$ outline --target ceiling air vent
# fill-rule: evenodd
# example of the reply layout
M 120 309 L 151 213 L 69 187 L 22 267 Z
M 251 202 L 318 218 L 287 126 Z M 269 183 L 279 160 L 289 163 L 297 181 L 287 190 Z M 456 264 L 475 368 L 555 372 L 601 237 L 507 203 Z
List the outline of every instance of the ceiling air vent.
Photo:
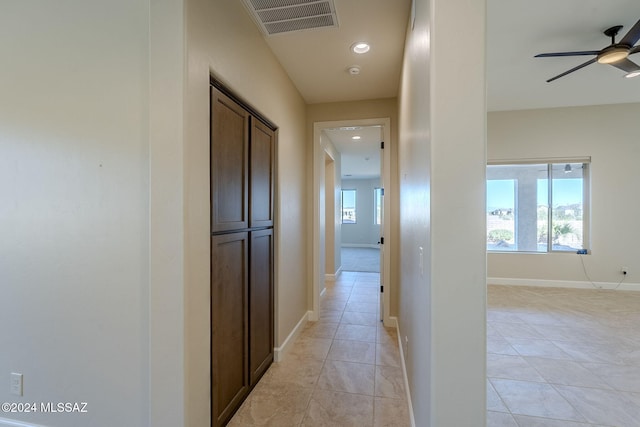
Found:
M 242 0 L 265 35 L 272 35 L 282 33 L 329 27 L 337 27 L 338 23 L 334 4 L 334 0 Z

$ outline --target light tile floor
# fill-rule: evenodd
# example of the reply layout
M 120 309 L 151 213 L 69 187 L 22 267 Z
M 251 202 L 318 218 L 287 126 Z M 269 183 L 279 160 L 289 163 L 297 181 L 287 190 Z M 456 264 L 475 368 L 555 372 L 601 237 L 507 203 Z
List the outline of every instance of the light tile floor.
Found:
M 640 427 L 640 292 L 494 286 L 489 286 L 487 314 L 487 427 Z M 307 324 L 283 362 L 273 364 L 231 422 L 230 426 L 377 426 L 409 426 L 403 379 L 395 330 L 383 328 L 378 319 L 378 274 L 345 272 L 337 282 L 328 282 L 321 308 L 320 321 Z
M 379 320 L 379 273 L 344 272 L 336 282 L 326 282 L 326 291 L 321 301 L 320 321 L 308 323 L 283 361 L 272 365 L 231 421 L 230 426 L 270 426 L 279 427 L 300 426 L 409 427 L 409 419 L 397 337 L 395 329 L 384 328 Z
M 576 427 L 599 426 L 640 427 L 640 292 L 497 286 L 488 286 L 487 385 L 488 427 Z

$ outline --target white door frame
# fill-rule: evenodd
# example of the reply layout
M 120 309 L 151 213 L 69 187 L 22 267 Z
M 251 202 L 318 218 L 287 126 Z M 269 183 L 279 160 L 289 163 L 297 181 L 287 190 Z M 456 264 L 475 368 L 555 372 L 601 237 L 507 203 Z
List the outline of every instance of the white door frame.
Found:
M 322 145 L 321 134 L 324 129 L 329 129 L 352 126 L 382 126 L 385 146 L 381 160 L 383 173 L 381 178 L 386 198 L 391 193 L 391 156 L 390 117 L 367 119 L 315 122 L 313 128 L 313 232 L 312 255 L 313 259 L 312 276 L 312 310 L 309 314 L 309 320 L 315 321 L 319 319 L 320 295 L 324 288 L 325 272 L 325 266 L 322 262 L 324 249 L 324 236 L 321 232 L 321 226 L 324 222 L 325 211 L 324 200 L 320 193 L 323 188 L 325 169 L 324 161 L 325 149 Z M 390 310 L 390 295 L 392 288 L 390 277 L 391 264 L 390 260 L 391 222 L 389 197 L 385 199 L 384 208 L 384 222 L 382 234 L 385 238 L 386 249 L 383 256 L 382 282 L 384 285 L 382 318 L 384 325 L 390 327 L 394 325 L 391 321 Z

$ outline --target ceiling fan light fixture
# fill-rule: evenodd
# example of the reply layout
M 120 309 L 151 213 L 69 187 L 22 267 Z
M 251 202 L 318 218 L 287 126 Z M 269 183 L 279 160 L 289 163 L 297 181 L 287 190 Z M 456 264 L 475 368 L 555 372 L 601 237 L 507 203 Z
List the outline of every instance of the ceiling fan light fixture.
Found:
M 628 56 L 629 52 L 629 48 L 624 46 L 613 46 L 606 49 L 601 53 L 597 56 L 597 62 L 603 64 L 609 64 L 617 62 L 624 59 Z
M 635 77 L 640 76 L 640 69 L 636 70 L 635 70 L 628 73 L 623 77 L 627 78 L 631 78 Z

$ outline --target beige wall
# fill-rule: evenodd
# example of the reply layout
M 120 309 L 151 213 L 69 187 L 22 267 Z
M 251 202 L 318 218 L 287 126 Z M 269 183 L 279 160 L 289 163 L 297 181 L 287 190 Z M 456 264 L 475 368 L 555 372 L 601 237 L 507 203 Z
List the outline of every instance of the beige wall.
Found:
M 307 228 L 307 140 L 305 132 L 305 103 L 273 55 L 240 2 L 220 0 L 188 0 L 187 5 L 187 68 L 185 172 L 186 218 L 185 252 L 186 296 L 186 363 L 187 367 L 186 394 L 188 426 L 208 425 L 209 415 L 209 244 L 209 74 L 213 74 L 279 127 L 277 157 L 276 290 L 276 346 L 280 345 L 307 310 L 306 232 Z
M 149 425 L 150 340 L 149 267 L 149 169 L 150 155 L 149 132 L 149 24 L 150 2 L 141 0 L 116 0 L 105 2 L 70 0 L 59 2 L 37 1 L 3 1 L 0 16 L 0 49 L 4 57 L 0 82 L 0 254 L 0 402 L 88 402 L 87 414 L 0 413 L 0 417 L 57 427 Z M 12 371 L 24 374 L 24 397 L 9 394 L 9 375 Z M 182 403 L 177 401 L 174 413 L 182 414 Z M 176 389 L 181 390 L 181 372 Z
M 184 4 L 183 0 L 152 2 L 149 18 L 150 29 L 149 52 L 149 164 L 149 215 L 145 220 L 149 229 L 149 289 L 147 297 L 149 301 L 149 374 L 148 391 L 150 426 L 159 427 L 182 426 L 185 418 L 184 401 L 185 364 L 184 355 L 185 318 L 184 303 L 184 128 L 183 124 L 185 76 Z
M 325 274 L 335 274 L 336 270 L 335 243 L 335 237 L 336 233 L 335 226 L 335 221 L 331 221 L 335 214 L 335 164 L 333 160 L 329 155 L 325 153 L 325 183 L 324 187 L 325 203 Z
M 640 157 L 640 147 L 636 122 L 640 114 L 640 104 L 611 105 L 488 113 L 488 159 L 527 159 L 561 157 L 590 157 L 591 201 L 590 254 L 582 257 L 590 279 L 603 286 L 615 286 L 624 277 L 619 273 L 622 266 L 630 267 L 624 284 L 640 285 L 640 269 L 633 267 L 640 258 L 640 229 L 637 220 L 639 210 L 637 162 Z M 573 253 L 527 254 L 490 253 L 488 257 L 488 275 L 491 280 L 509 284 L 509 279 L 517 279 L 513 282 L 535 284 L 549 281 L 568 286 L 577 285 L 592 286 L 584 273 L 580 257 Z
M 416 0 L 415 25 L 409 27 L 406 44 L 400 98 L 400 130 L 399 147 L 401 258 L 399 324 L 416 425 L 421 426 L 483 426 L 485 422 L 485 358 L 485 301 L 486 297 L 484 233 L 485 155 L 485 3 L 456 0 Z M 468 54 L 462 56 L 450 47 L 465 44 Z
M 324 149 L 325 155 L 325 160 L 330 159 L 330 164 L 325 169 L 324 179 L 325 209 L 324 227 L 325 263 L 325 274 L 334 276 L 338 273 L 341 266 L 341 245 L 342 225 L 339 215 L 341 211 L 341 155 L 330 140 L 323 133 L 321 136 L 321 143 Z
M 307 142 L 310 147 L 307 160 L 308 164 L 313 165 L 313 125 L 317 122 L 359 120 L 377 118 L 390 118 L 391 126 L 390 132 L 392 140 L 387 145 L 391 151 L 391 191 L 385 189 L 391 208 L 391 239 L 385 240 L 390 242 L 391 258 L 391 269 L 390 273 L 392 285 L 390 312 L 391 316 L 396 316 L 398 312 L 397 282 L 398 278 L 399 246 L 398 206 L 399 206 L 397 170 L 398 159 L 397 154 L 397 137 L 398 119 L 397 98 L 392 98 L 361 101 L 317 104 L 308 105 L 306 121 L 307 125 Z M 307 204 L 313 207 L 313 170 L 308 170 L 309 179 Z M 312 264 L 311 247 L 313 240 L 313 230 L 308 230 L 309 244 L 309 256 L 307 261 L 310 271 Z

